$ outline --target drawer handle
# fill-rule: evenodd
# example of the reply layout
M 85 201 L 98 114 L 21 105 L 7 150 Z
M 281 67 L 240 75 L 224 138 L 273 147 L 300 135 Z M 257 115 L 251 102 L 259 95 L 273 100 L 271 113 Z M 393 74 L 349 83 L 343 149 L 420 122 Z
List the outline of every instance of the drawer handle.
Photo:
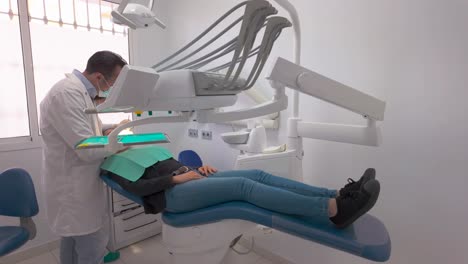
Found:
M 123 208 L 119 209 L 122 211 L 118 211 L 121 213 L 119 214 L 123 214 L 127 212 L 128 212 L 141 208 L 141 206 L 136 204 L 135 205 L 135 206 L 127 208 Z
M 122 204 L 122 206 L 128 206 L 136 203 L 132 202 L 127 204 Z
M 137 227 L 125 230 L 123 231 L 125 232 L 129 232 L 142 227 L 145 226 L 152 224 L 157 222 L 159 220 L 154 220 L 154 221 L 147 223 Z
M 139 213 L 129 217 L 121 219 L 124 221 L 126 221 L 135 217 L 139 215 L 145 214 L 143 213 L 145 212 L 141 212 Z

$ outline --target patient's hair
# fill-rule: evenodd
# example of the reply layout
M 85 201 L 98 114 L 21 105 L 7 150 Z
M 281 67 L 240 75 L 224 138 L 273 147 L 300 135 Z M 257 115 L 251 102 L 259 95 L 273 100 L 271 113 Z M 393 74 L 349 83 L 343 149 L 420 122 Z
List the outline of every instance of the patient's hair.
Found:
M 87 63 L 86 72 L 90 74 L 97 72 L 101 73 L 108 79 L 112 78 L 113 76 L 114 69 L 118 66 L 122 67 L 128 63 L 119 55 L 110 51 L 98 51 L 92 55 L 89 59 Z

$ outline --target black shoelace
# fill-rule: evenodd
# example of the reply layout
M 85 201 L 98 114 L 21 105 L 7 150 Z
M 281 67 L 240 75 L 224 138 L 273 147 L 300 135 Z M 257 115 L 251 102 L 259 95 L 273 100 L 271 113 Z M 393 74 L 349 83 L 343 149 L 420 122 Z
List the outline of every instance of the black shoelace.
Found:
M 348 182 L 349 183 L 344 186 L 347 187 L 348 187 L 353 184 L 357 182 L 351 178 L 349 178 L 347 180 Z

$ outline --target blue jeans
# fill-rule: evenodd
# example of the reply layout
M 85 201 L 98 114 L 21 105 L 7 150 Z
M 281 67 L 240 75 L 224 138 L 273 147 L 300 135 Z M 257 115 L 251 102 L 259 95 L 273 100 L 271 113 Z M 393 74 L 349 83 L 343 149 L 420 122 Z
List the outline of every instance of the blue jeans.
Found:
M 337 197 L 337 191 L 324 188 L 319 188 L 281 177 L 275 176 L 260 170 L 239 170 L 235 171 L 227 171 L 214 173 L 206 178 L 192 181 L 177 185 L 165 191 L 166 201 L 166 210 L 170 212 L 186 212 L 230 201 L 244 201 L 269 210 L 287 214 L 306 216 L 311 216 L 328 217 L 328 199 Z

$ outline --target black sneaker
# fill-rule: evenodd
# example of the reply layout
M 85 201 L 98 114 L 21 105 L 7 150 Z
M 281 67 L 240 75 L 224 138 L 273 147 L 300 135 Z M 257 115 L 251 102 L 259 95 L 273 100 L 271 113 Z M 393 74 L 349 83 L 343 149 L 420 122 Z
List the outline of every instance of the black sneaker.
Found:
M 380 183 L 376 180 L 372 179 L 365 183 L 360 191 L 354 191 L 347 193 L 343 196 L 336 197 L 337 209 L 337 214 L 329 219 L 339 228 L 344 228 L 348 226 L 361 216 L 370 210 L 375 204 L 379 195 L 380 189 Z
M 368 168 L 361 177 L 358 181 L 356 181 L 350 178 L 348 178 L 348 183 L 344 187 L 339 190 L 339 196 L 345 196 L 345 194 L 354 191 L 359 191 L 365 183 L 372 179 L 375 179 L 375 175 L 376 173 L 374 168 Z

